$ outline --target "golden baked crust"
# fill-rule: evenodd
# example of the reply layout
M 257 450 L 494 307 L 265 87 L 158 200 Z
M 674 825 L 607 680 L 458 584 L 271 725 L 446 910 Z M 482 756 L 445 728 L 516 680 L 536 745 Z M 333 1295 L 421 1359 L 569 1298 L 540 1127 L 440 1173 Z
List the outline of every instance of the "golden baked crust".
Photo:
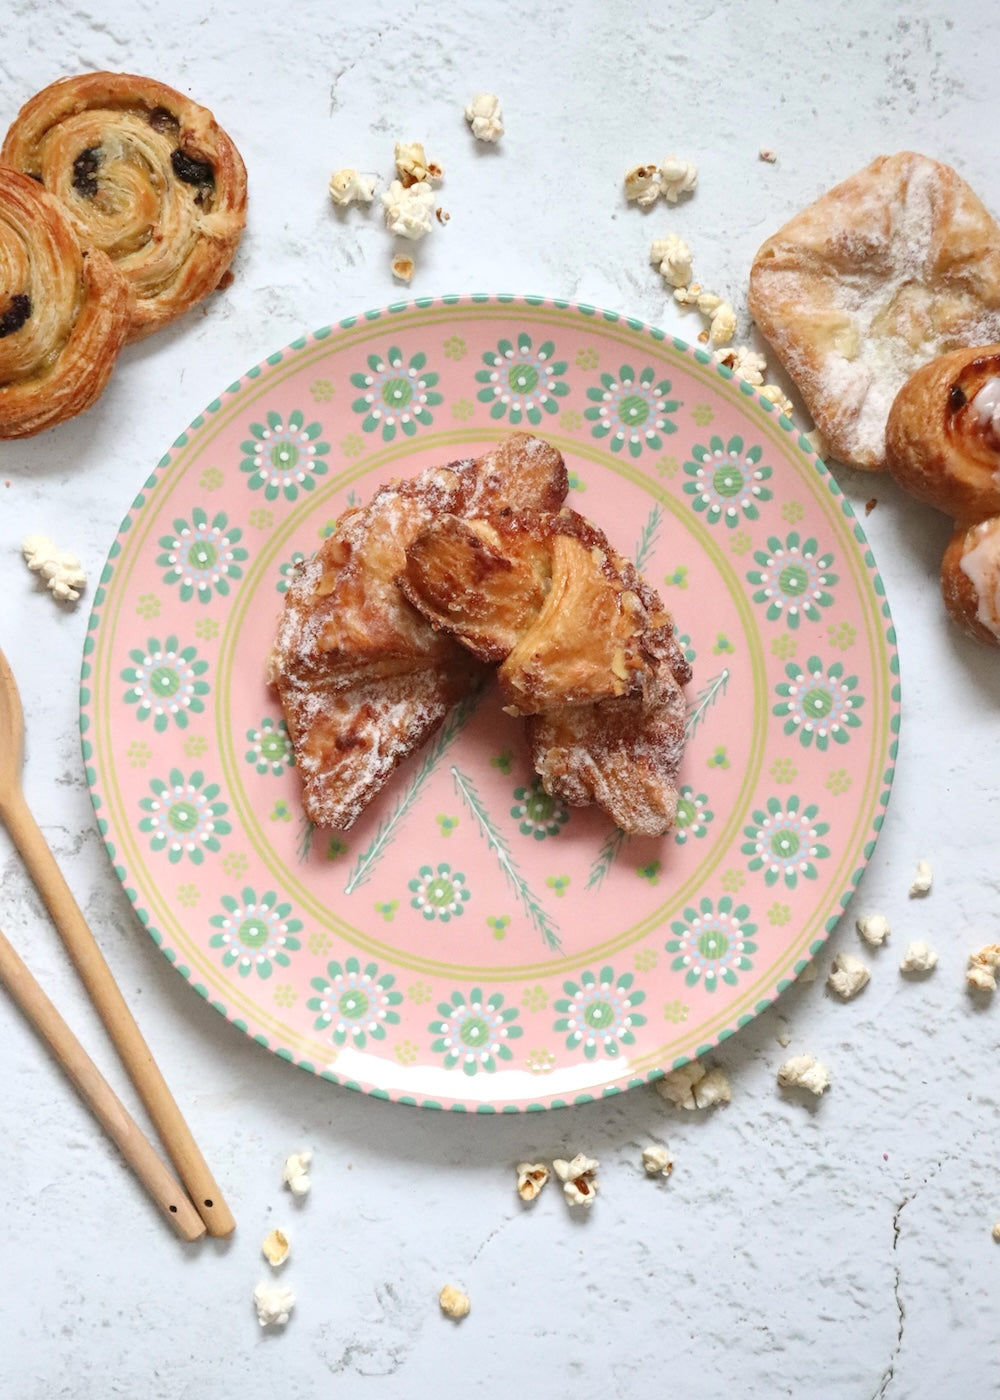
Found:
M 880 157 L 802 210 L 761 246 L 751 267 L 749 297 L 750 312 L 796 385 L 837 460 L 871 471 L 885 466 L 885 426 L 893 399 L 910 375 L 931 358 L 960 347 L 1000 341 L 1000 229 L 973 191 L 951 168 L 914 152 Z
M 960 350 L 935 358 L 909 378 L 896 396 L 887 422 L 886 459 L 890 472 L 910 493 L 960 521 L 978 520 L 1000 513 L 1000 438 L 991 417 L 977 410 L 977 397 L 996 380 L 1000 390 L 1000 344 Z
M 488 504 L 503 513 L 509 500 L 561 501 L 568 490 L 564 460 L 556 450 L 527 434 L 515 434 L 483 457 L 427 470 L 411 480 L 384 485 L 366 505 L 348 511 L 315 557 L 300 567 L 289 588 L 269 664 L 269 676 L 281 700 L 303 784 L 303 803 L 307 816 L 319 825 L 348 829 L 402 761 L 432 734 L 451 705 L 485 676 L 481 664 L 451 637 L 434 629 L 406 600 L 394 581 L 405 566 L 406 546 L 437 516 Z
M 948 545 L 942 561 L 941 578 L 942 595 L 949 614 L 968 634 L 981 641 L 994 646 L 1000 645 L 1000 515 L 969 526 L 959 526 Z
M 161 82 L 135 75 L 98 72 L 58 80 L 22 106 L 4 140 L 0 160 L 37 179 L 64 204 L 84 247 L 105 252 L 136 291 L 129 340 L 138 340 L 172 321 L 216 288 L 231 262 L 245 225 L 247 188 L 244 164 L 234 144 L 207 110 Z
M 103 391 L 128 332 L 134 298 L 129 286 L 102 252 L 84 252 L 64 208 L 34 180 L 8 167 L 0 167 L 0 265 L 4 270 L 5 303 L 0 306 L 0 438 L 28 437 L 90 408 Z

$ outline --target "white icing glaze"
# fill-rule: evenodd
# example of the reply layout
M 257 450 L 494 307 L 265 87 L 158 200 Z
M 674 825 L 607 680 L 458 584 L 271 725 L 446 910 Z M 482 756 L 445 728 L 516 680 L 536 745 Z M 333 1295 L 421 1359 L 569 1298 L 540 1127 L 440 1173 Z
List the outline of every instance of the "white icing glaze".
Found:
M 972 401 L 972 407 L 980 424 L 984 426 L 991 426 L 996 434 L 1000 438 L 1000 377 L 994 376 L 986 380 Z
M 1000 537 L 995 530 L 987 532 L 983 527 L 979 527 L 981 537 L 976 545 L 962 556 L 961 569 L 973 586 L 977 597 L 977 620 L 1000 640 Z

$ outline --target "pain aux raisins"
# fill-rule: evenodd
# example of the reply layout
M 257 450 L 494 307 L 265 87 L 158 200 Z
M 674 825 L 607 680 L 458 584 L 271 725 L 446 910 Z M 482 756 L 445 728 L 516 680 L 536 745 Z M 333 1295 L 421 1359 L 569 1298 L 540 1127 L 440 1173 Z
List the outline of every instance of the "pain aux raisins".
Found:
M 82 197 L 91 198 L 96 196 L 98 189 L 96 174 L 101 162 L 101 154 L 99 148 L 85 148 L 75 159 L 73 165 L 73 187 Z
M 162 133 L 178 133 L 180 124 L 176 116 L 165 107 L 157 106 L 149 113 L 148 120 L 150 126 L 156 131 Z
M 32 304 L 29 296 L 22 293 L 12 295 L 6 309 L 0 316 L 0 339 L 20 329 L 32 314 Z

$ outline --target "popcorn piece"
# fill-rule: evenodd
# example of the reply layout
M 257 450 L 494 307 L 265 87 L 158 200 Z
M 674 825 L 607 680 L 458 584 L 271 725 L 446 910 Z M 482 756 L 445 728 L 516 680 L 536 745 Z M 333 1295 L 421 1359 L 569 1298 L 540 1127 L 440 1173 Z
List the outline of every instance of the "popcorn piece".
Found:
M 793 404 L 778 385 L 763 385 L 760 390 L 760 395 L 773 403 L 785 416 L 792 416 L 794 409 Z
M 407 189 L 417 183 L 432 181 L 440 181 L 444 175 L 443 169 L 438 165 L 427 161 L 423 144 L 419 142 L 396 142 L 395 147 L 395 163 L 401 184 Z
M 261 1246 L 263 1255 L 273 1267 L 277 1268 L 285 1262 L 289 1255 L 290 1249 L 290 1243 L 284 1232 L 276 1228 L 271 1231 L 264 1239 Z
M 335 171 L 329 181 L 329 194 L 334 203 L 342 207 L 355 203 L 371 203 L 377 182 L 377 175 L 361 174 L 355 168 L 347 167 Z
M 450 221 L 451 215 L 441 207 L 437 207 L 435 210 L 435 217 L 439 224 L 443 225 Z
M 872 947 L 879 947 L 883 945 L 891 931 L 888 921 L 882 913 L 873 913 L 860 916 L 856 922 L 856 928 L 860 936 Z
M 762 146 L 759 150 L 758 155 L 760 160 L 764 162 L 774 164 L 777 160 L 777 155 L 775 151 L 767 147 Z
M 720 301 L 711 314 L 708 338 L 711 343 L 718 345 L 724 344 L 732 340 L 736 333 L 737 327 L 737 319 L 735 311 L 730 304 L 724 301 Z
M 700 296 L 703 294 L 701 285 L 697 283 L 693 283 L 686 287 L 680 287 L 674 290 L 673 296 L 676 302 L 683 307 L 697 305 Z
M 398 254 L 392 258 L 391 269 L 393 277 L 407 284 L 411 281 L 415 271 L 415 264 L 412 258 Z
M 516 1165 L 517 1181 L 517 1194 L 522 1201 L 529 1203 L 535 1200 L 551 1176 L 548 1167 L 542 1163 L 533 1163 L 521 1162 Z
M 625 193 L 627 201 L 636 202 L 641 208 L 646 208 L 655 203 L 661 193 L 660 174 L 658 166 L 651 164 L 633 166 L 627 171 L 624 180 Z
M 443 1286 L 439 1295 L 439 1306 L 445 1315 L 457 1321 L 467 1316 L 471 1308 L 470 1298 L 463 1292 L 451 1284 Z
M 655 1083 L 656 1090 L 662 1098 L 685 1110 L 707 1109 L 731 1101 L 732 1093 L 729 1082 L 722 1069 L 714 1068 L 707 1070 L 701 1061 L 696 1060 L 669 1073 Z
M 256 1308 L 259 1325 L 263 1327 L 270 1326 L 283 1326 L 287 1324 L 296 1301 L 293 1291 L 286 1286 L 275 1284 L 265 1280 L 258 1283 L 253 1292 L 253 1300 Z
M 723 304 L 723 299 L 716 294 L 708 292 L 702 292 L 698 295 L 696 304 L 699 311 L 704 315 L 711 317 L 718 307 Z
M 1000 1243 L 1000 1221 L 999 1221 L 993 1225 L 991 1234 L 994 1240 Z
M 712 355 L 716 362 L 729 368 L 735 376 L 753 385 L 761 385 L 766 367 L 766 361 L 763 355 L 745 346 L 729 346 L 715 350 Z
M 418 241 L 431 231 L 434 206 L 434 191 L 428 182 L 416 183 L 407 188 L 398 180 L 393 180 L 388 190 L 381 195 L 385 209 L 387 226 L 393 234 Z
M 669 154 L 662 162 L 659 174 L 662 192 L 669 203 L 676 203 L 681 195 L 688 194 L 694 190 L 697 182 L 697 168 L 693 163 L 681 160 Z
M 692 275 L 692 257 L 689 245 L 676 234 L 668 233 L 665 239 L 655 240 L 651 245 L 650 260 L 658 269 L 665 280 L 674 288 L 686 287 L 690 283 Z
M 476 139 L 489 143 L 496 143 L 504 133 L 501 106 L 498 98 L 494 94 L 482 93 L 475 96 L 465 109 L 465 116 L 471 127 L 472 133 Z
M 846 953 L 838 953 L 834 959 L 827 980 L 828 986 L 845 1001 L 853 998 L 866 986 L 870 978 L 869 970 L 858 958 Z
M 643 1149 L 642 1156 L 643 1167 L 650 1177 L 658 1176 L 669 1177 L 673 1171 L 674 1161 L 664 1146 L 652 1145 Z
M 69 552 L 59 550 L 47 536 L 40 534 L 31 534 L 22 541 L 22 551 L 29 570 L 39 573 L 56 599 L 65 602 L 76 602 L 86 586 L 86 575 L 77 556 Z
M 583 1154 L 577 1154 L 572 1160 L 556 1159 L 553 1163 L 553 1168 L 557 1176 L 563 1184 L 563 1190 L 567 1200 L 572 1205 L 591 1207 L 599 1186 L 595 1173 L 599 1166 L 599 1160 L 589 1158 Z
M 777 1034 L 776 1039 L 779 1045 L 783 1048 L 787 1048 L 791 1041 L 791 1035 L 786 1031 L 783 1030 Z
M 304 1196 L 309 1193 L 311 1186 L 309 1171 L 313 1155 L 312 1151 L 307 1151 L 291 1155 L 286 1159 L 283 1170 L 283 1182 L 295 1196 Z
M 997 986 L 997 973 L 1000 968 L 1000 944 L 993 944 L 984 947 L 978 951 L 969 955 L 966 976 L 967 983 L 973 989 L 990 992 L 995 991 Z
M 783 1088 L 803 1088 L 820 1097 L 830 1085 L 830 1077 L 824 1065 L 809 1053 L 800 1056 L 792 1057 L 784 1062 L 777 1071 L 777 1081 Z
M 924 897 L 931 891 L 933 877 L 931 866 L 927 861 L 919 859 L 915 876 L 909 890 L 910 897 Z
M 938 961 L 938 954 L 926 942 L 918 940 L 909 943 L 900 965 L 900 971 L 908 973 L 929 973 L 936 965 Z

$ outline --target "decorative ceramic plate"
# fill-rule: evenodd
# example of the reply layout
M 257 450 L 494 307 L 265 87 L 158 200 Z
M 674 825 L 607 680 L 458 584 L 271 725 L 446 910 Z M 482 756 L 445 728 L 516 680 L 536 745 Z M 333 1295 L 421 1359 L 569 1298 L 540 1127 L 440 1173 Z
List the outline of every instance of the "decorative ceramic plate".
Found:
M 422 300 L 340 322 L 273 355 L 214 400 L 160 461 L 120 527 L 95 599 L 82 674 L 82 731 L 92 799 L 115 870 L 152 938 L 197 992 L 263 1046 L 322 1077 L 405 1103 L 490 1112 L 574 1104 L 645 1082 L 721 1041 L 769 1005 L 822 945 L 870 857 L 891 787 L 899 702 L 893 628 L 874 562 L 847 500 L 789 421 L 703 352 L 620 315 L 538 298 L 472 297 Z M 292 570 L 334 529 L 337 517 L 388 479 L 481 451 L 513 428 L 537 430 L 566 454 L 573 506 L 599 523 L 671 606 L 694 672 L 677 828 L 664 839 L 626 839 L 597 809 L 570 809 L 544 795 L 533 776 L 520 729 L 491 695 L 460 705 L 349 832 L 312 829 L 301 814 L 298 777 L 280 708 L 265 682 L 265 663 Z

